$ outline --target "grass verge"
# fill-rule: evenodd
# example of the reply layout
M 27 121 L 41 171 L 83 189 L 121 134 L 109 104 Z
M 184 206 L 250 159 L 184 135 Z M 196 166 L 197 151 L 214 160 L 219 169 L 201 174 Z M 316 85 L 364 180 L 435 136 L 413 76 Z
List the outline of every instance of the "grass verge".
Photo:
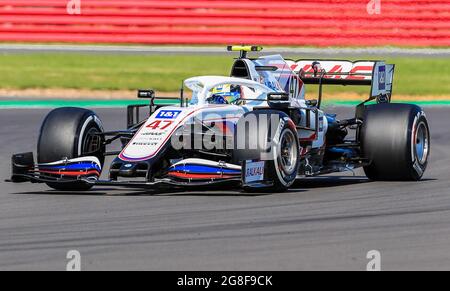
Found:
M 54 53 L 56 54 L 0 54 L 0 88 L 10 90 L 39 89 L 59 89 L 92 90 L 98 91 L 135 90 L 139 88 L 152 88 L 161 92 L 177 92 L 183 79 L 199 75 L 228 75 L 233 61 L 232 56 L 207 56 L 191 55 L 156 56 L 152 55 L 74 54 Z M 443 96 L 450 101 L 450 58 L 388 58 L 387 61 L 397 64 L 394 93 L 398 95 L 411 96 L 412 98 L 424 96 Z M 344 87 L 332 86 L 325 89 L 326 95 L 335 94 L 344 97 L 347 92 L 360 95 L 366 95 L 370 89 L 359 87 Z M 315 92 L 316 88 L 310 87 L 309 92 Z

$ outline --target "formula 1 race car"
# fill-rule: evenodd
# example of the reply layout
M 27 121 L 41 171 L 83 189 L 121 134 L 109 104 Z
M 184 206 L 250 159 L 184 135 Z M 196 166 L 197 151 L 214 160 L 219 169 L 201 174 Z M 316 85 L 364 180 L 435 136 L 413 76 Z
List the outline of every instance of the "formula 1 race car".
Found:
M 152 90 L 139 90 L 138 98 L 149 98 L 149 106 L 135 105 L 128 107 L 128 124 L 125 130 L 105 132 L 100 118 L 90 110 L 78 108 L 61 108 L 51 111 L 43 122 L 38 143 L 36 164 L 32 153 L 15 154 L 12 158 L 12 182 L 46 183 L 49 187 L 64 191 L 82 191 L 100 185 L 155 189 L 226 184 L 238 185 L 247 191 L 286 191 L 297 179 L 363 168 L 368 178 L 375 181 L 393 180 L 406 181 L 419 181 L 425 172 L 430 151 L 430 135 L 427 119 L 422 109 L 415 105 L 391 103 L 393 80 L 395 66 L 381 61 L 285 60 L 280 55 L 264 56 L 253 59 L 247 57 L 248 52 L 259 51 L 260 47 L 239 47 L 228 47 L 229 51 L 240 51 L 240 57 L 235 60 L 230 77 L 216 76 L 195 77 L 185 80 L 180 96 L 169 105 L 163 105 Z M 322 93 L 324 85 L 359 85 L 372 86 L 369 98 L 356 107 L 354 119 L 340 120 L 334 115 L 322 112 Z M 318 100 L 305 100 L 305 87 L 308 83 L 320 86 Z M 105 180 L 100 179 L 106 156 L 116 157 L 109 168 L 109 177 Z M 121 143 L 121 151 L 108 153 L 106 147 L 116 141 Z M 139 120 L 142 107 L 148 107 L 151 113 L 143 120 Z

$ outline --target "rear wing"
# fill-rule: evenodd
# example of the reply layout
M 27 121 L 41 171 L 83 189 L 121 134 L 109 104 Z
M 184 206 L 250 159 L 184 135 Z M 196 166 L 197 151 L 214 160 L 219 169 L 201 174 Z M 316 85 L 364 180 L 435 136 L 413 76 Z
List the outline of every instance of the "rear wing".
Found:
M 389 101 L 392 95 L 395 65 L 391 64 L 387 64 L 383 61 L 358 61 L 354 62 L 350 61 L 322 60 L 297 60 L 299 61 L 288 60 L 287 62 L 295 73 L 299 74 L 302 80 L 306 84 L 333 85 L 352 85 L 371 86 L 370 99 L 382 97 L 387 97 Z

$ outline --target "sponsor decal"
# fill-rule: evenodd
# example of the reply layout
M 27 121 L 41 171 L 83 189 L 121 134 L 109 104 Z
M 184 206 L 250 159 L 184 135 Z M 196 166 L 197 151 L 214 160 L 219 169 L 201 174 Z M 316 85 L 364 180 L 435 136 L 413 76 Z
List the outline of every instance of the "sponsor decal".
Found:
M 281 119 L 278 127 L 274 137 L 273 140 L 277 145 L 280 141 L 281 136 L 283 128 L 284 128 L 286 123 L 285 122 L 283 119 Z
M 322 61 L 321 64 L 323 68 L 327 73 L 324 77 L 328 79 L 356 80 L 371 80 L 372 76 L 366 74 L 372 74 L 374 66 L 374 62 L 358 62 L 354 63 L 346 61 Z M 306 77 L 313 77 L 314 69 L 310 61 L 300 61 L 296 62 L 291 62 L 290 65 L 292 70 L 296 73 L 300 72 L 300 71 L 304 73 Z M 338 75 L 341 73 L 348 73 L 348 75 Z
M 180 115 L 181 111 L 177 110 L 161 110 L 157 115 L 155 118 L 158 119 L 175 119 Z
M 264 161 L 260 162 L 257 162 L 247 161 L 246 165 L 245 174 L 245 182 L 248 183 L 263 181 L 264 179 L 265 163 Z
M 378 74 L 379 82 L 379 89 L 380 91 L 384 91 L 386 88 L 386 67 L 384 66 L 380 66 L 379 69 L 379 76 Z

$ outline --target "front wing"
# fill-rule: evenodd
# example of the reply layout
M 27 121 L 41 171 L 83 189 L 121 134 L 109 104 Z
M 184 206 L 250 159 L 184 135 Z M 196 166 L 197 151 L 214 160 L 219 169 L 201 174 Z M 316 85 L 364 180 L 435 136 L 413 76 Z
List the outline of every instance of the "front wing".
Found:
M 143 188 L 150 189 L 167 187 L 171 188 L 176 187 L 199 187 L 216 185 L 221 184 L 242 184 L 241 175 L 225 176 L 222 178 L 213 176 L 209 179 L 198 180 L 192 179 L 181 179 L 176 175 L 174 170 L 168 178 L 160 179 L 156 179 L 152 182 L 146 181 L 128 181 L 100 180 L 101 167 L 99 161 L 94 157 L 86 157 L 78 159 L 64 160 L 47 164 L 41 164 L 35 165 L 32 153 L 16 154 L 12 158 L 12 177 L 6 182 L 21 183 L 27 182 L 36 183 L 46 183 L 69 184 L 76 182 L 82 182 L 96 186 L 109 186 L 131 188 Z

